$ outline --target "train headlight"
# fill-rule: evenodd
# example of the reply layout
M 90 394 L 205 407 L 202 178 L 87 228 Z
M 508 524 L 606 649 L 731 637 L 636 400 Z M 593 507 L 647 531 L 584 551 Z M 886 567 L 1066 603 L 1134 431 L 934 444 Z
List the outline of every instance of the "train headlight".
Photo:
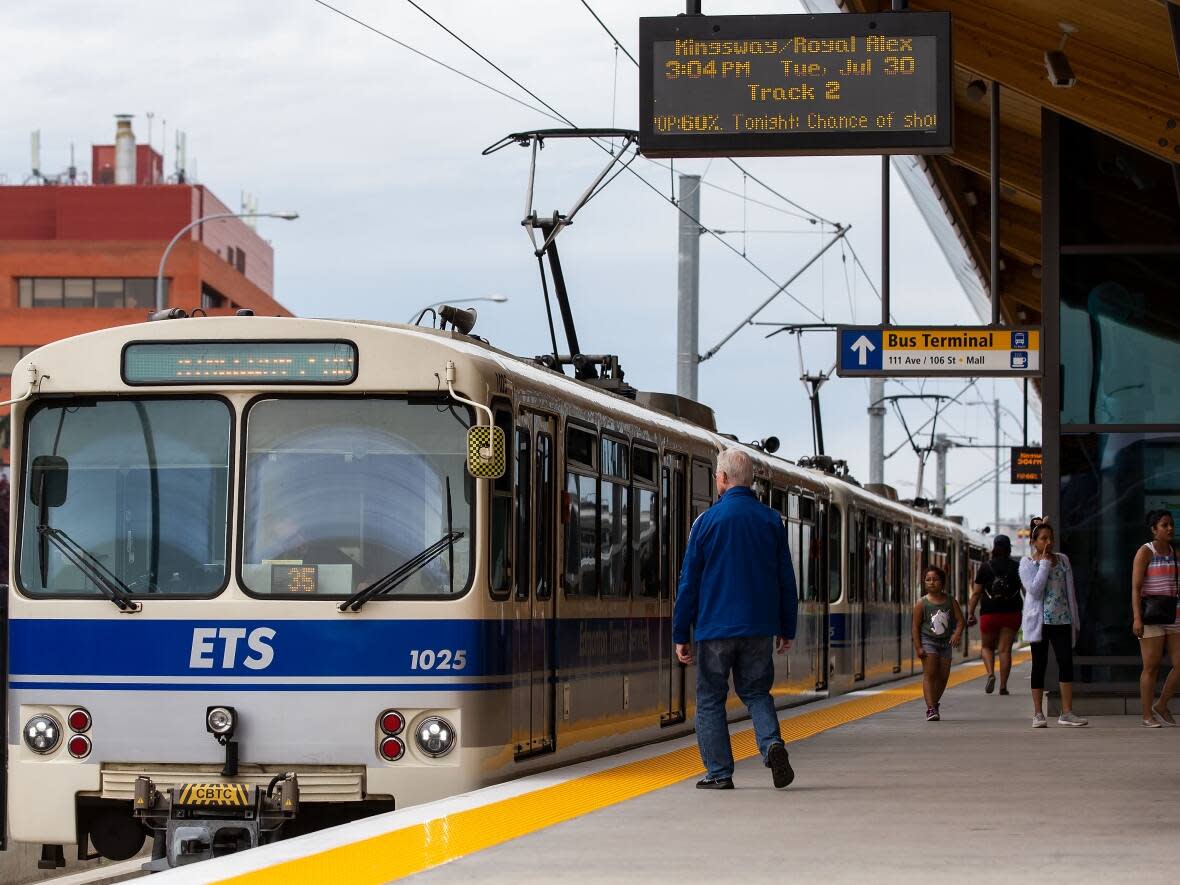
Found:
M 47 715 L 38 715 L 31 718 L 25 725 L 22 732 L 26 745 L 34 752 L 41 755 L 51 754 L 60 744 L 62 737 L 61 725 L 52 717 Z
M 225 706 L 214 706 L 207 709 L 206 725 L 209 732 L 216 736 L 219 741 L 224 742 L 230 738 L 234 732 L 236 716 L 233 708 Z
M 433 757 L 443 757 L 453 749 L 456 738 L 455 728 L 446 719 L 436 716 L 430 716 L 419 723 L 415 729 L 415 738 L 418 748 L 427 755 Z

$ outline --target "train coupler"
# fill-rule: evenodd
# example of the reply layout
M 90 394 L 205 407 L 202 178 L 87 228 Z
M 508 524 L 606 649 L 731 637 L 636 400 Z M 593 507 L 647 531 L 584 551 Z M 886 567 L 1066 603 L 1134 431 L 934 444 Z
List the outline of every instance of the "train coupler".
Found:
M 134 816 L 151 830 L 156 841 L 152 860 L 144 865 L 144 871 L 154 872 L 240 851 L 273 841 L 284 824 L 298 814 L 299 790 L 296 773 L 289 772 L 274 777 L 266 787 L 237 783 L 182 783 L 163 791 L 157 789 L 150 778 L 141 776 L 135 781 Z

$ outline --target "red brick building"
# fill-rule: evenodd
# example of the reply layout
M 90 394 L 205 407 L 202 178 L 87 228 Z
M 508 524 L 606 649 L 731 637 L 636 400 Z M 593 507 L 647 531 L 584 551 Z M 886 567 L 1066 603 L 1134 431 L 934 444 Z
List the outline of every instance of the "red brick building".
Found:
M 154 306 L 156 269 L 169 240 L 184 226 L 203 216 L 232 211 L 203 185 L 163 182 L 162 156 L 151 148 L 134 143 L 129 120 L 121 120 L 116 145 L 93 146 L 91 184 L 0 186 L 0 402 L 10 398 L 12 368 L 23 354 L 53 340 L 107 327 L 143 321 Z M 245 222 L 232 218 L 200 224 L 174 246 L 164 271 L 166 305 L 191 309 L 202 306 L 209 314 L 228 314 L 245 307 L 260 315 L 291 315 L 273 296 L 274 249 Z M 0 406 L 0 474 L 8 463 L 7 408 Z M 116 170 L 118 153 L 124 166 Z

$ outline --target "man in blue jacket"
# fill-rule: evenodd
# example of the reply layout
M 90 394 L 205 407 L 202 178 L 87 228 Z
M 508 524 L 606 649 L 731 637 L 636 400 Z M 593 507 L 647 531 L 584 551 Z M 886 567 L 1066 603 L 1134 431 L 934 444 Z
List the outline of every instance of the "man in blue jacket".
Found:
M 787 787 L 794 778 L 770 691 L 774 678 L 772 647 L 781 655 L 791 647 L 797 628 L 797 589 L 785 528 L 779 515 L 759 502 L 752 492 L 753 468 L 749 455 L 738 449 L 729 449 L 720 454 L 714 479 L 720 499 L 694 522 L 687 545 L 674 612 L 673 635 L 678 659 L 685 664 L 697 663 L 697 739 L 707 775 L 696 785 L 698 789 L 733 789 L 734 763 L 726 717 L 730 673 L 737 693 L 750 713 L 763 763 L 771 769 L 775 788 Z

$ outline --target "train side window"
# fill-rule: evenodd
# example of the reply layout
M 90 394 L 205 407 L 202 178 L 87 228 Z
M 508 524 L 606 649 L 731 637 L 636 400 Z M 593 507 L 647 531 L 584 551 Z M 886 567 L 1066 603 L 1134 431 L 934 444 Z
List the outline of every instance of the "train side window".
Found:
M 788 511 L 787 502 L 787 496 L 784 490 L 777 488 L 772 488 L 770 494 L 770 507 L 782 516 L 785 517 Z
M 828 600 L 832 603 L 838 602 L 841 595 L 841 585 L 843 560 L 842 555 L 842 536 L 843 532 L 842 511 L 840 506 L 833 503 L 830 508 L 828 523 L 827 541 L 828 545 Z
M 566 465 L 563 520 L 564 524 L 564 563 L 562 583 L 566 595 L 592 597 L 598 595 L 597 568 L 599 505 L 598 481 L 596 471 L 597 433 L 571 425 L 566 429 Z
M 531 524 L 532 514 L 532 487 L 531 478 L 532 458 L 531 432 L 526 428 L 517 428 L 516 484 L 516 565 L 515 574 L 516 598 L 520 600 L 529 599 L 531 594 L 530 583 L 530 545 L 532 538 Z
M 814 498 L 805 495 L 800 497 L 798 501 L 799 509 L 799 518 L 806 522 L 814 523 L 816 520 L 816 502 Z
M 631 585 L 629 570 L 630 558 L 628 524 L 630 497 L 628 444 L 603 435 L 601 442 L 601 481 L 599 551 L 600 594 L 604 596 L 621 597 L 630 595 Z
M 536 463 L 537 509 L 535 520 L 536 565 L 537 569 L 536 588 L 536 599 L 541 600 L 549 599 L 552 593 L 551 580 L 554 563 L 554 494 L 553 438 L 548 433 L 539 433 L 536 442 Z
M 692 460 L 691 513 L 693 521 L 711 505 L 715 489 L 713 478 L 714 469 L 712 463 L 696 459 Z
M 787 510 L 784 514 L 791 519 L 800 519 L 800 499 L 798 491 L 792 490 L 788 496 L 788 501 Z
M 637 595 L 646 598 L 658 598 L 660 594 L 660 559 L 661 539 L 658 495 L 656 489 L 656 473 L 658 457 L 655 452 L 635 446 L 632 451 L 633 483 L 632 555 L 635 568 L 633 583 Z
M 489 584 L 491 594 L 494 598 L 503 599 L 508 596 L 511 567 L 510 544 L 512 509 L 512 470 L 505 470 L 503 475 L 495 480 L 492 487 Z M 504 432 L 506 441 L 512 439 L 512 422 L 510 413 L 502 409 L 496 409 L 494 413 L 494 424 Z

